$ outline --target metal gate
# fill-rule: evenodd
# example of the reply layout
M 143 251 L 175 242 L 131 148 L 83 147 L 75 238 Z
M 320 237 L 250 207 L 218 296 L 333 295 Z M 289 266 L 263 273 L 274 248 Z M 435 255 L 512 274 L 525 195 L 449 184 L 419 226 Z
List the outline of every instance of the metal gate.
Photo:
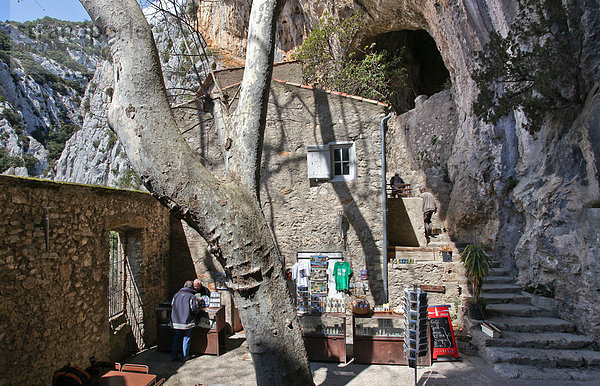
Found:
M 142 301 L 126 251 L 127 239 L 127 235 L 114 231 L 109 231 L 109 238 L 110 245 L 109 264 L 109 323 L 124 314 L 125 317 L 132 330 L 138 349 L 143 349 L 145 345 L 143 338 L 143 312 Z

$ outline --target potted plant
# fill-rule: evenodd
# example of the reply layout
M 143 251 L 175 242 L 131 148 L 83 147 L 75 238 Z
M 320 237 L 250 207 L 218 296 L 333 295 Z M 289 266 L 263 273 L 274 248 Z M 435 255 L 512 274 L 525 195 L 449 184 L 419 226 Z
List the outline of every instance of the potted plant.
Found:
M 441 250 L 443 262 L 451 262 L 452 260 L 452 247 L 449 245 L 451 244 L 445 244 L 439 249 Z
M 484 299 L 479 298 L 484 279 L 491 270 L 491 257 L 485 252 L 485 247 L 477 243 L 467 245 L 460 255 L 460 261 L 463 265 L 467 279 L 471 282 L 473 290 L 473 298 L 467 300 L 467 309 L 470 316 L 476 319 L 483 319 L 486 305 Z

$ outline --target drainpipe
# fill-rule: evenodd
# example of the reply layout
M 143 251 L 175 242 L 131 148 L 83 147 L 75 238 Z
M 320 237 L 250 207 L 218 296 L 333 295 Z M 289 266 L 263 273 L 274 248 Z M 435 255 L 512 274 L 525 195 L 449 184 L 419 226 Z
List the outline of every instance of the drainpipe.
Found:
M 387 122 L 392 116 L 392 111 L 390 110 L 388 114 L 381 120 L 381 150 L 382 184 L 382 210 L 383 212 L 382 217 L 383 239 L 383 281 L 384 303 L 389 303 L 388 288 L 388 269 L 387 246 L 387 215 L 386 217 L 387 207 L 386 182 L 386 168 L 385 145 L 385 131 L 387 127 Z

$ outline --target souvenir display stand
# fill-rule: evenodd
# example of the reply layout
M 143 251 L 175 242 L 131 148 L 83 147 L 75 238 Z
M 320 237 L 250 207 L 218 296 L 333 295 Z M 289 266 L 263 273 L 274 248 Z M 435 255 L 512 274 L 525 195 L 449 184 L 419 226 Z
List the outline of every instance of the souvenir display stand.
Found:
M 194 354 L 203 354 L 220 355 L 219 338 L 225 326 L 225 307 L 223 306 L 216 308 L 207 308 L 204 310 L 208 313 L 210 321 L 210 329 L 195 327 L 192 334 L 191 353 Z
M 309 359 L 315 361 L 346 362 L 346 318 L 345 314 L 329 314 L 315 315 L 308 314 L 304 315 L 299 315 L 305 345 Z
M 194 354 L 203 354 L 220 355 L 219 341 L 219 337 L 225 325 L 225 306 L 204 309 L 208 313 L 209 319 L 207 328 L 201 327 L 196 327 L 193 329 L 191 351 Z M 174 335 L 174 331 L 170 326 L 171 305 L 168 303 L 162 303 L 156 308 L 157 318 L 157 350 L 161 352 L 171 352 Z
M 404 353 L 404 320 L 402 315 L 398 315 L 391 313 L 384 312 L 382 313 L 373 313 L 366 315 L 358 315 L 354 314 L 352 319 L 353 333 L 353 343 L 354 359 L 356 363 L 373 364 L 386 364 L 407 365 L 408 361 Z M 426 356 L 420 357 L 417 363 L 420 366 L 431 366 L 431 351 L 429 350 Z

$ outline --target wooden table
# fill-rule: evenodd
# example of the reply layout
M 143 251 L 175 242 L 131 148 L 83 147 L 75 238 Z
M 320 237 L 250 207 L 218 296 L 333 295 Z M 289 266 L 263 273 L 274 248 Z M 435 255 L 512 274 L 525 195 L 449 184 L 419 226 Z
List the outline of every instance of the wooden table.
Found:
M 104 386 L 146 386 L 153 385 L 156 381 L 156 375 L 150 374 L 132 372 L 124 371 L 120 371 L 112 370 L 103 375 L 100 379 L 99 385 Z

